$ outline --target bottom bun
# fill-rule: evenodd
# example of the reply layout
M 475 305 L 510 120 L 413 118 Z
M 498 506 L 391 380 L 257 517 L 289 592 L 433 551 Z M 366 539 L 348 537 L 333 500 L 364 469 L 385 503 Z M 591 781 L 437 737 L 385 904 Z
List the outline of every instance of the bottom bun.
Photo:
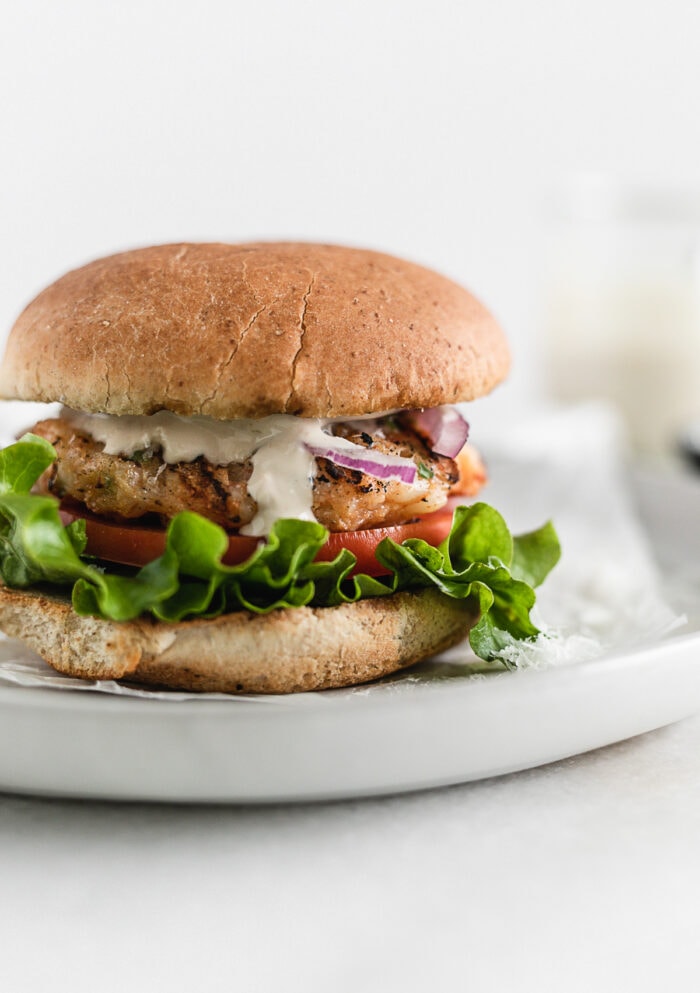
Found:
M 76 615 L 68 600 L 46 594 L 0 587 L 0 629 L 27 644 L 61 673 L 88 679 L 123 679 L 147 685 L 202 692 L 278 694 L 348 686 L 373 680 L 408 666 L 448 648 L 465 637 L 478 618 L 478 609 L 472 602 L 450 599 L 434 590 L 400 593 L 333 607 L 277 610 L 264 616 L 242 611 L 212 619 L 166 624 L 145 617 L 131 622 L 114 622 Z

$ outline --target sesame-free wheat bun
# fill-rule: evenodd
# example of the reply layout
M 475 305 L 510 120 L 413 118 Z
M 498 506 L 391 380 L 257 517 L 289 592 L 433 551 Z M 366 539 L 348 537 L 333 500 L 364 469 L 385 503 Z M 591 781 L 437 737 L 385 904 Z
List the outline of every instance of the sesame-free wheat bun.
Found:
M 0 397 L 64 404 L 61 413 L 41 419 L 14 451 L 10 467 L 23 507 L 8 504 L 0 553 L 0 630 L 27 643 L 58 671 L 86 679 L 120 679 L 183 690 L 235 693 L 283 693 L 348 686 L 383 677 L 456 644 L 478 622 L 480 605 L 469 584 L 452 595 L 435 575 L 439 547 L 452 531 L 454 503 L 476 495 L 485 480 L 484 465 L 468 441 L 468 424 L 452 403 L 476 399 L 495 387 L 509 370 L 508 346 L 495 319 L 465 288 L 421 266 L 372 251 L 306 243 L 178 244 L 137 249 L 97 260 L 60 278 L 28 305 L 11 330 L 0 374 Z M 88 586 L 103 574 L 119 592 L 97 605 L 76 594 L 75 577 Z M 23 509 L 27 500 L 43 500 L 41 526 Z M 89 559 L 76 567 L 74 543 Z M 351 588 L 353 564 L 361 577 Z
M 436 590 L 409 592 L 333 607 L 278 610 L 263 616 L 240 611 L 213 619 L 199 619 L 173 624 L 160 623 L 150 618 L 118 623 L 76 615 L 68 599 L 34 591 L 12 590 L 0 586 L 0 628 L 38 652 L 53 668 L 67 675 L 88 679 L 123 679 L 144 684 L 198 692 L 275 694 L 343 687 L 379 678 L 446 649 L 465 638 L 478 617 L 478 609 L 472 601 L 447 599 Z
M 137 249 L 101 259 L 62 276 L 26 307 L 11 331 L 0 376 L 2 398 L 60 402 L 77 410 L 115 414 L 150 414 L 160 410 L 225 419 L 286 413 L 309 417 L 347 417 L 401 408 L 431 407 L 474 399 L 490 391 L 507 373 L 510 358 L 503 334 L 492 316 L 468 291 L 446 278 L 420 266 L 369 250 L 301 243 L 258 243 L 250 244 L 176 244 Z

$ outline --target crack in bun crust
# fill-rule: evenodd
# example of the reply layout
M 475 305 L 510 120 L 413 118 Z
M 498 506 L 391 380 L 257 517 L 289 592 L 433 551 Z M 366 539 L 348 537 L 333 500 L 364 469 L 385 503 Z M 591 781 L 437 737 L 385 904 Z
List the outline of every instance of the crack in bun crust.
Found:
M 61 277 L 26 307 L 11 331 L 0 376 L 0 393 L 4 398 L 61 402 L 80 411 L 147 415 L 163 408 L 185 416 L 202 415 L 220 419 L 287 413 L 308 417 L 348 417 L 406 407 L 430 407 L 476 398 L 490 391 L 508 372 L 509 354 L 503 334 L 493 317 L 469 292 L 447 278 L 415 264 L 373 251 L 304 243 L 257 243 L 241 245 L 183 244 L 143 248 L 100 259 Z

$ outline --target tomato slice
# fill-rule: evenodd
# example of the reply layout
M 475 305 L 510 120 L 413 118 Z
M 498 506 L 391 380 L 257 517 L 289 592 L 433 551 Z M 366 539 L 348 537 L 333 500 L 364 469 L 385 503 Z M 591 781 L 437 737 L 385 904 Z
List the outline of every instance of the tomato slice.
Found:
M 166 529 L 128 523 L 117 523 L 105 520 L 76 504 L 64 502 L 58 511 L 65 526 L 78 519 L 86 521 L 87 553 L 101 559 L 127 565 L 140 567 L 160 556 L 165 551 Z M 370 575 L 381 575 L 387 572 L 374 557 L 375 549 L 383 538 L 388 537 L 399 543 L 409 538 L 420 538 L 436 546 L 448 535 L 451 525 L 454 506 L 462 501 L 452 498 L 445 507 L 424 517 L 405 524 L 348 532 L 333 532 L 317 556 L 317 561 L 331 561 L 346 547 L 357 557 L 357 564 L 353 572 L 363 572 Z M 228 548 L 223 560 L 227 565 L 238 564 L 250 557 L 262 539 L 231 534 Z
M 449 533 L 452 522 L 453 509 L 445 508 L 406 524 L 368 529 L 351 532 L 331 532 L 327 542 L 316 555 L 316 561 L 332 561 L 343 548 L 347 548 L 356 556 L 357 562 L 351 574 L 362 573 L 374 576 L 387 574 L 387 570 L 375 559 L 375 551 L 379 543 L 387 537 L 399 544 L 409 538 L 420 538 L 432 545 L 439 545 Z

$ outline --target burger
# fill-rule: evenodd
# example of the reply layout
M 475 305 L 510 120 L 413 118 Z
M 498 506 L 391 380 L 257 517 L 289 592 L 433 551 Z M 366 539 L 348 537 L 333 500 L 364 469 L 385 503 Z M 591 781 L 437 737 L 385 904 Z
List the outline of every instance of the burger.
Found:
M 509 353 L 502 331 L 490 313 L 463 287 L 421 266 L 368 250 L 300 243 L 178 244 L 137 249 L 101 259 L 62 276 L 28 305 L 11 330 L 0 374 L 0 397 L 62 404 L 59 414 L 43 419 L 0 455 L 0 629 L 23 640 L 60 672 L 91 679 L 123 679 L 152 686 L 231 693 L 281 693 L 344 686 L 374 680 L 446 649 L 468 636 L 479 656 L 506 659 L 513 641 L 538 635 L 530 616 L 534 591 L 560 554 L 551 524 L 514 539 L 497 510 L 474 500 L 486 478 L 482 461 L 468 441 L 468 424 L 456 405 L 492 391 L 508 372 Z

